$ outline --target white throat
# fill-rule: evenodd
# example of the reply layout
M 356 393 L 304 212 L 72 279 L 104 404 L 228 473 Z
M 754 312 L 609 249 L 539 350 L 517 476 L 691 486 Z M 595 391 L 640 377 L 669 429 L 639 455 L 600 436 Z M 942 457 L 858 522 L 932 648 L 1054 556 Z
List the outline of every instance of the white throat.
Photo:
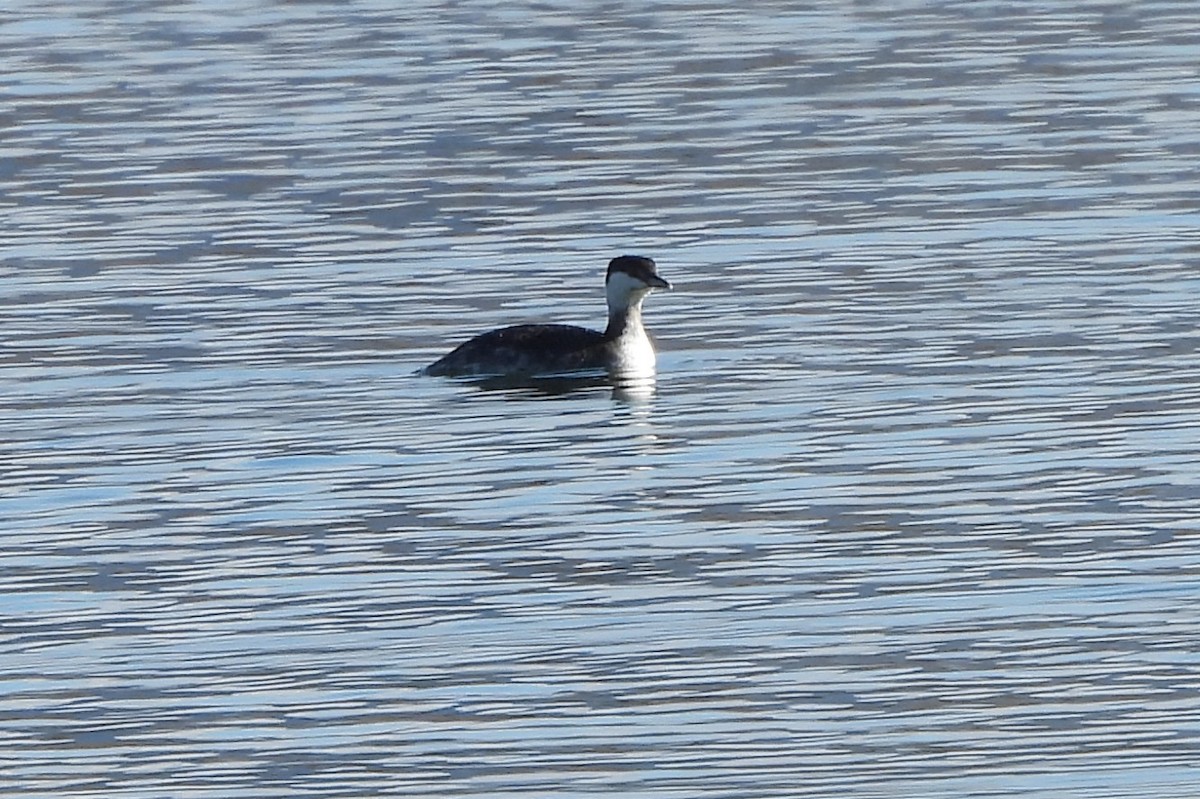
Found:
M 623 272 L 614 271 L 608 278 L 606 285 L 606 299 L 610 317 L 632 308 L 640 309 L 641 302 L 650 289 L 645 283 Z
M 618 373 L 635 375 L 653 373 L 656 359 L 652 344 L 642 324 L 641 315 L 642 301 L 651 290 L 645 283 L 622 272 L 615 272 L 610 275 L 606 284 L 606 294 L 608 309 L 609 334 L 613 336 L 611 345 L 612 362 L 609 366 Z

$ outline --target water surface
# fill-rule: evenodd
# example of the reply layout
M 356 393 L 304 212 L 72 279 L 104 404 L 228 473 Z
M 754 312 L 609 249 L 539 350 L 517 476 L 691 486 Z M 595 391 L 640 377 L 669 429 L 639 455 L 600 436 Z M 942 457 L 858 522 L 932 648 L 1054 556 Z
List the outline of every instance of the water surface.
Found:
M 187 3 L 18 4 L 0 24 L 3 130 L 0 427 L 5 454 L 0 505 L 0 786 L 10 796 L 184 796 L 1089 797 L 1194 797 L 1200 741 L 1196 534 L 1200 505 L 1197 231 L 1200 16 L 1187 3 L 818 3 L 606 5 L 272 4 L 202 1 Z M 619 252 L 650 254 L 677 289 L 646 304 L 661 363 L 653 391 L 624 392 L 605 385 L 486 388 L 412 373 L 474 332 L 526 320 L 602 325 L 604 263 Z

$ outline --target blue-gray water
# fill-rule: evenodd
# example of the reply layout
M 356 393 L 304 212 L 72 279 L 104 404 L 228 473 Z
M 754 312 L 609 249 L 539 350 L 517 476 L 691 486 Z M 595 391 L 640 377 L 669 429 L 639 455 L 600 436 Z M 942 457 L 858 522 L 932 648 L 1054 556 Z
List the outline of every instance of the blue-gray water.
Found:
M 0 319 L 0 794 L 17 797 L 367 797 L 1195 797 L 1200 776 L 1200 334 L 1200 61 L 1200 13 L 1191 2 L 679 3 L 619 4 L 150 2 L 11 4 L 0 19 Z M 652 255 L 677 291 L 650 297 L 646 313 L 661 350 L 653 392 L 497 390 L 412 373 L 477 331 L 528 319 L 602 325 L 604 262 L 621 251 Z

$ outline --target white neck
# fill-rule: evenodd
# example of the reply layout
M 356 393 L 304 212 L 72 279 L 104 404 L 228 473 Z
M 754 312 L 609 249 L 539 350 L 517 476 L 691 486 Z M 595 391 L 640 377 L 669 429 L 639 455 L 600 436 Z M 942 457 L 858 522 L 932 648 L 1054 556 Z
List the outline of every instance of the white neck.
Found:
M 604 335 L 610 340 L 614 359 L 610 367 L 621 373 L 635 374 L 652 373 L 655 365 L 655 352 L 642 323 L 642 302 L 650 290 L 645 284 L 621 273 L 615 273 L 609 277 L 606 289 L 608 308 L 608 326 Z
M 605 334 L 611 338 L 638 336 L 646 338 L 641 320 L 641 309 L 642 301 L 649 292 L 649 288 L 642 282 L 622 272 L 614 272 L 608 278 L 606 285 L 606 295 L 608 310 L 608 327 Z

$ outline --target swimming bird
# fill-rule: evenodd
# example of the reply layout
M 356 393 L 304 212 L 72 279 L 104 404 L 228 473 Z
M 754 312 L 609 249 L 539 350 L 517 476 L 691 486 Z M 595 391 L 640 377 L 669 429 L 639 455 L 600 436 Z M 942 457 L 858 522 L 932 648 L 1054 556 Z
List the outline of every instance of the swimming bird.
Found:
M 655 262 L 647 257 L 623 255 L 610 260 L 606 274 L 605 287 L 608 310 L 608 324 L 603 333 L 577 326 L 560 324 L 525 324 L 492 330 L 469 340 L 423 370 L 424 374 L 438 376 L 532 376 L 601 369 L 618 376 L 653 374 L 656 360 L 653 346 L 642 322 L 642 302 L 654 289 L 671 289 L 670 283 L 658 275 Z

